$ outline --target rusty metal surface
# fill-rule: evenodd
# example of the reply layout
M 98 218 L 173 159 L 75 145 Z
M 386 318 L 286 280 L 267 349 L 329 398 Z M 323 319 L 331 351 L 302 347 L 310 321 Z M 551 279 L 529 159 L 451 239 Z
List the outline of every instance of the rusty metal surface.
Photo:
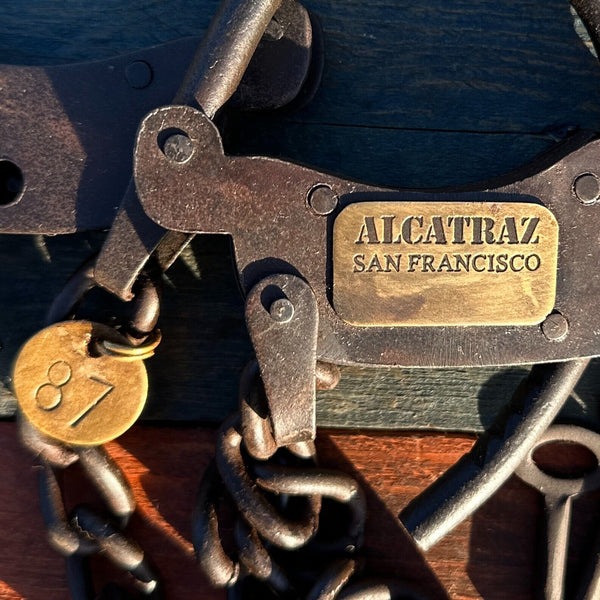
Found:
M 20 169 L 23 179 L 23 191 L 9 204 L 0 206 L 0 233 L 62 234 L 89 229 L 105 229 L 111 225 L 131 174 L 131 160 L 136 130 L 143 115 L 152 108 L 171 101 L 198 43 L 197 38 L 188 38 L 109 60 L 48 68 L 0 65 L 0 121 L 2 125 L 0 144 L 0 167 L 9 162 Z M 131 75 L 131 65 L 147 72 L 148 79 L 142 82 L 135 72 Z
M 275 452 L 276 446 L 266 453 L 264 445 L 255 442 L 274 433 L 263 430 L 271 417 L 267 408 L 261 418 L 244 421 L 244 413 L 252 410 L 250 397 L 262 395 L 262 385 L 254 362 L 244 371 L 240 385 L 241 413 L 235 413 L 221 426 L 216 452 L 216 459 L 205 471 L 200 484 L 193 516 L 193 542 L 199 565 L 214 586 L 228 588 L 228 598 L 304 598 L 308 600 L 399 598 L 423 599 L 424 595 L 399 581 L 360 579 L 361 564 L 357 557 L 362 547 L 366 518 L 366 500 L 362 488 L 354 478 L 342 472 L 318 468 L 314 443 L 292 444 Z M 223 522 L 223 504 L 230 504 L 236 512 L 234 532 L 228 545 L 227 528 Z M 258 448 L 260 457 L 253 452 Z
M 164 107 L 149 114 L 140 127 L 134 162 L 135 183 L 145 212 L 163 228 L 192 233 L 208 232 L 232 234 L 241 285 L 247 293 L 258 280 L 279 272 L 303 277 L 314 290 L 319 308 L 318 358 L 332 363 L 416 366 L 490 365 L 547 362 L 600 353 L 600 315 L 588 310 L 600 291 L 594 251 L 590 251 L 590 240 L 598 240 L 598 203 L 582 203 L 573 192 L 574 181 L 583 173 L 594 172 L 600 144 L 587 134 L 574 138 L 553 154 L 504 178 L 483 184 L 479 192 L 473 186 L 455 190 L 423 192 L 385 189 L 348 181 L 275 159 L 224 156 L 218 129 L 199 111 L 186 107 Z M 338 213 L 351 203 L 368 201 L 471 202 L 536 202 L 550 210 L 559 223 L 560 235 L 555 309 L 568 321 L 568 333 L 559 341 L 547 338 L 539 325 L 518 326 L 364 328 L 345 324 L 331 307 L 331 228 Z M 170 161 L 157 142 L 162 131 L 172 129 L 184 132 L 194 143 L 194 153 L 184 162 Z M 339 198 L 336 210 L 326 215 L 317 214 L 306 201 L 312 189 L 325 185 Z
M 104 61 L 46 68 L 0 65 L 0 119 L 3 127 L 0 145 L 0 233 L 62 234 L 94 229 L 106 229 L 111 226 L 131 176 L 131 159 L 136 130 L 142 117 L 151 109 L 170 102 L 190 102 L 195 97 L 184 85 L 198 85 L 196 80 L 180 85 L 199 44 L 199 38 L 187 38 Z M 277 109 L 290 103 L 300 94 L 313 64 L 312 45 L 313 24 L 305 8 L 293 0 L 273 2 L 263 18 L 268 23 L 278 6 L 277 17 L 261 41 L 262 34 L 249 27 L 240 32 L 241 37 L 255 34 L 232 82 L 225 84 L 224 69 L 198 93 L 198 98 L 207 105 L 214 101 L 220 106 L 233 95 L 231 106 L 239 110 Z M 240 38 L 233 38 L 229 33 L 230 46 L 223 53 L 241 55 L 239 48 Z M 209 55 L 205 59 L 225 64 L 224 56 Z M 218 38 L 225 36 L 222 28 L 211 33 Z M 190 74 L 197 71 L 194 62 Z
M 277 102 L 287 103 L 300 94 L 305 80 L 310 87 L 321 77 L 314 65 L 318 58 L 313 56 L 311 46 L 313 25 L 305 10 L 297 5 L 294 0 L 257 2 L 246 0 L 228 0 L 221 4 L 187 71 L 175 98 L 175 103 L 199 105 L 212 119 L 238 89 L 238 96 L 234 103 L 238 108 L 245 102 L 251 108 L 280 106 Z M 96 279 L 99 284 L 124 299 L 130 299 L 132 285 L 147 259 L 155 251 L 165 257 L 165 268 L 172 263 L 191 238 L 172 235 L 149 220 L 140 207 L 132 182 L 130 182 L 106 243 L 96 264 Z M 281 80 L 281 68 L 291 68 L 291 79 Z M 269 28 L 281 31 L 281 37 L 271 42 Z M 272 18 L 277 10 L 282 24 Z M 255 55 L 258 64 L 249 68 Z M 288 55 L 284 61 L 278 60 L 278 55 Z M 252 86 L 258 87 L 254 94 Z
M 571 425 L 553 425 L 547 429 L 527 455 L 524 461 L 516 471 L 516 475 L 543 495 L 546 514 L 546 531 L 543 537 L 546 547 L 546 555 L 541 562 L 544 566 L 544 594 L 546 599 L 551 600 L 571 597 L 566 588 L 567 562 L 570 539 L 570 527 L 574 500 L 586 493 L 592 492 L 600 487 L 600 469 L 597 464 L 600 459 L 600 435 L 588 429 Z M 587 449 L 596 460 L 596 468 L 579 476 L 559 476 L 547 472 L 536 463 L 534 457 L 535 451 L 546 445 L 559 442 L 573 444 Z M 578 586 L 577 600 L 591 600 L 597 596 L 600 589 L 600 569 L 597 554 L 592 553 L 592 579 L 582 577 Z
M 246 321 L 260 370 L 272 423 L 274 437 L 277 447 L 286 446 L 292 443 L 314 440 L 316 433 L 316 349 L 318 325 L 318 316 L 316 300 L 311 288 L 302 280 L 290 275 L 276 275 L 262 280 L 251 291 L 246 302 Z

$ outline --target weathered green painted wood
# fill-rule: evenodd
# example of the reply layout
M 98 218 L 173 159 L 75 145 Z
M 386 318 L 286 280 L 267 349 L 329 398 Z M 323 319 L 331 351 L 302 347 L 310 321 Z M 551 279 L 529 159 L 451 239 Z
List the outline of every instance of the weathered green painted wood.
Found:
M 327 54 L 323 82 L 313 102 L 297 113 L 232 118 L 227 129 L 228 149 L 243 153 L 261 153 L 290 158 L 351 177 L 396 186 L 450 185 L 496 175 L 524 163 L 575 127 L 600 129 L 600 68 L 575 34 L 567 0 L 436 0 L 429 2 L 346 0 L 342 3 L 312 0 L 305 3 L 322 19 Z M 161 326 L 166 336 L 156 357 L 149 362 L 152 394 L 145 415 L 147 419 L 220 420 L 236 403 L 237 377 L 251 353 L 225 237 L 199 238 L 168 275 Z M 86 0 L 66 4 L 57 0 L 39 0 L 26 3 L 1 3 L 0 47 L 4 63 L 52 64 L 100 58 L 203 31 L 218 1 Z M 488 424 L 524 373 L 524 368 L 428 371 L 420 370 L 378 371 L 347 367 L 337 391 L 319 394 L 318 419 L 321 425 L 352 427 L 419 428 L 478 431 Z M 58 238 L 0 237 L 0 378 L 0 415 L 11 415 L 15 404 L 8 390 L 10 364 L 19 345 L 40 326 L 49 302 L 73 269 L 101 243 L 102 234 L 85 234 Z M 597 366 L 580 387 L 568 411 L 571 419 L 597 419 Z

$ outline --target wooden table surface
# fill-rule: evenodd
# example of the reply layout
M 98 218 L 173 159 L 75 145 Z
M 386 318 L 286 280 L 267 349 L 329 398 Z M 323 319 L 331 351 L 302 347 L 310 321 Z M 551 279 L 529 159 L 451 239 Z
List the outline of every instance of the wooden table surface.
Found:
M 600 129 L 600 66 L 576 34 L 567 0 L 434 0 L 427 2 L 346 0 L 342 3 L 314 0 L 305 3 L 322 21 L 327 52 L 322 84 L 313 102 L 295 114 L 259 115 L 233 122 L 228 143 L 236 152 L 266 154 L 304 162 L 321 169 L 384 185 L 410 187 L 451 185 L 488 178 L 520 165 L 578 128 Z M 366 553 L 376 569 L 405 576 L 430 594 L 430 598 L 475 599 L 533 598 L 535 583 L 535 537 L 541 508 L 536 494 L 513 478 L 484 508 L 423 557 L 412 546 L 396 517 L 398 510 L 472 446 L 474 434 L 486 428 L 527 370 L 526 366 L 504 368 L 429 370 L 345 368 L 338 389 L 318 395 L 318 425 L 337 429 L 321 431 L 319 443 L 325 463 L 355 473 L 366 486 L 372 515 Z M 210 456 L 215 426 L 176 427 L 174 422 L 217 423 L 236 405 L 238 374 L 251 354 L 226 238 L 201 236 L 169 273 L 161 322 L 166 339 L 150 364 L 151 394 L 144 419 L 162 424 L 138 426 L 108 447 L 134 485 L 141 509 L 132 526 L 140 542 L 159 564 L 172 598 L 220 598 L 196 572 L 191 556 L 189 516 L 197 482 Z M 81 0 L 72 3 L 39 0 L 0 5 L 2 61 L 14 64 L 57 64 L 103 58 L 185 36 L 201 35 L 217 5 L 217 0 Z M 58 237 L 8 236 L 0 237 L 0 415 L 10 419 L 15 407 L 10 390 L 10 366 L 17 348 L 39 328 L 48 305 L 70 273 L 104 238 L 99 232 Z M 0 472 L 0 520 L 5 532 L 0 550 L 0 598 L 57 599 L 66 597 L 63 563 L 45 543 L 37 507 L 34 461 L 18 446 L 13 422 L 0 425 L 0 451 L 5 463 Z M 561 417 L 600 428 L 597 391 L 600 369 L 594 364 Z M 574 534 L 584 537 L 594 528 L 577 520 Z

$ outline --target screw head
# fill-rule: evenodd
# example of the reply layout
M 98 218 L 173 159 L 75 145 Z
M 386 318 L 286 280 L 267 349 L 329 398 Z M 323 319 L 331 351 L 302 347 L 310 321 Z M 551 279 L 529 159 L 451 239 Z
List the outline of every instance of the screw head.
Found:
M 294 317 L 294 306 L 287 298 L 283 298 L 274 301 L 271 305 L 269 311 L 271 318 L 278 323 L 288 323 Z
M 125 75 L 128 82 L 133 89 L 143 89 L 149 86 L 153 78 L 153 71 L 149 64 L 144 61 L 139 60 L 131 63 L 125 68 Z
M 166 137 L 161 147 L 161 149 L 164 154 L 170 161 L 178 163 L 185 163 L 190 159 L 194 151 L 194 144 L 190 138 L 183 132 L 174 133 Z
M 596 175 L 591 173 L 585 173 L 580 175 L 574 180 L 573 189 L 578 200 L 584 204 L 591 204 L 597 201 L 600 197 L 600 183 Z
M 308 204 L 315 214 L 322 216 L 325 216 L 334 211 L 338 203 L 338 197 L 328 185 L 319 185 L 314 187 L 309 191 L 308 200 Z
M 541 327 L 542 332 L 549 341 L 562 341 L 566 336 L 568 332 L 569 326 L 567 319 L 561 313 L 552 313 L 542 322 Z

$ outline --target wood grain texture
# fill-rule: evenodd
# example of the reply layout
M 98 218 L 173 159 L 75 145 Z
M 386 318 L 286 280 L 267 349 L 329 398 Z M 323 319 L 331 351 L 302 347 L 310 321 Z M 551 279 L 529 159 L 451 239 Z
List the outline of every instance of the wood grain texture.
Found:
M 369 513 L 364 555 L 369 573 L 401 578 L 428 595 L 430 600 L 533 600 L 537 577 L 537 537 L 541 530 L 541 501 L 537 493 L 514 477 L 482 508 L 424 556 L 415 548 L 396 515 L 414 497 L 471 448 L 474 436 L 419 433 L 359 432 L 350 435 L 333 430 L 321 430 L 317 443 L 321 465 L 353 474 L 366 491 Z M 127 530 L 157 565 L 164 581 L 168 598 L 216 600 L 226 597 L 223 591 L 211 589 L 195 564 L 190 540 L 191 514 L 199 480 L 213 454 L 214 428 L 136 426 L 117 441 L 108 445 L 109 452 L 124 470 L 135 492 L 138 508 Z M 0 452 L 5 466 L 0 472 L 0 519 L 5 531 L 0 549 L 0 597 L 4 600 L 63 600 L 67 595 L 63 560 L 47 545 L 38 506 L 35 461 L 19 445 L 14 424 L 0 424 Z M 600 493 L 591 493 L 575 503 L 569 576 L 570 583 L 577 582 L 586 548 L 598 531 L 597 509 Z M 67 504 L 94 500 L 94 495 L 76 470 L 65 478 Z M 99 581 L 119 575 L 100 558 L 92 565 Z
M 424 558 L 414 547 L 395 517 L 401 507 L 471 447 L 472 438 L 467 436 L 360 434 L 349 436 L 325 430 L 318 439 L 321 463 L 354 473 L 366 488 L 370 511 L 365 554 L 371 571 L 402 577 L 430 595 L 431 600 L 480 598 L 476 580 L 484 571 L 502 563 L 504 556 L 488 552 L 472 576 L 468 560 L 473 524 L 466 523 Z M 135 492 L 138 508 L 128 531 L 152 558 L 162 574 L 168 597 L 183 600 L 201 597 L 207 600 L 224 598 L 224 593 L 210 588 L 195 566 L 190 539 L 190 520 L 198 481 L 213 452 L 215 430 L 192 428 L 179 429 L 137 426 L 107 448 L 124 470 Z M 8 527 L 0 552 L 0 597 L 4 600 L 60 600 L 67 596 L 63 562 L 47 544 L 38 507 L 35 461 L 18 445 L 15 425 L 1 424 L 0 429 L 0 452 L 8 465 L 0 473 L 0 522 Z M 504 567 L 517 582 L 515 598 L 526 599 L 531 582 L 532 557 L 526 548 L 531 532 L 524 535 L 519 531 L 531 527 L 535 514 L 535 500 L 515 481 L 498 495 L 499 508 L 503 510 L 518 498 L 521 517 L 503 531 L 498 532 L 498 517 L 485 524 L 504 536 L 518 535 L 527 544 Z M 67 478 L 67 501 L 71 503 L 90 496 L 79 481 L 79 491 L 74 493 L 77 477 Z M 94 565 L 100 579 L 115 575 L 99 558 Z M 450 591 L 446 597 L 441 584 Z
M 314 100 L 298 113 L 245 116 L 231 115 L 225 126 L 228 151 L 260 153 L 296 160 L 351 177 L 395 186 L 436 186 L 468 182 L 502 173 L 527 161 L 575 128 L 600 129 L 600 67 L 575 34 L 567 0 L 468 0 L 416 3 L 403 0 L 348 0 L 341 5 L 323 0 L 311 0 L 305 4 L 321 19 L 326 50 L 323 82 Z M 145 419 L 219 421 L 236 403 L 238 373 L 251 354 L 226 239 L 196 240 L 190 252 L 169 273 L 161 326 L 166 338 L 150 367 L 152 392 Z M 26 3 L 3 3 L 0 9 L 4 26 L 0 32 L 1 60 L 16 64 L 57 64 L 101 58 L 188 35 L 202 34 L 218 1 L 84 0 L 66 5 L 56 0 L 37 0 Z M 319 396 L 319 424 L 349 427 L 401 427 L 480 431 L 511 393 L 525 369 L 429 371 L 346 369 L 339 389 Z M 9 416 L 15 411 L 10 388 L 10 366 L 17 348 L 41 326 L 47 306 L 71 272 L 102 242 L 99 233 L 47 239 L 15 236 L 0 238 L 0 379 L 0 415 Z M 570 407 L 569 418 L 597 417 L 597 366 Z

